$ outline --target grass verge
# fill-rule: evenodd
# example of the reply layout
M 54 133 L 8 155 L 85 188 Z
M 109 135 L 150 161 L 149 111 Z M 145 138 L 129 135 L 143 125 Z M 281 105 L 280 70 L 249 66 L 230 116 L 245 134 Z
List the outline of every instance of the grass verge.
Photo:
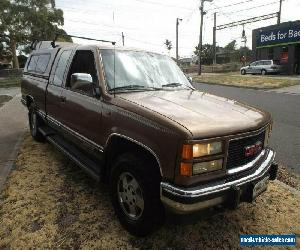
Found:
M 20 86 L 21 78 L 22 77 L 6 77 L 4 78 L 0 78 L 0 88 L 19 87 Z
M 18 156 L 13 170 L 0 197 L 0 249 L 135 249 L 239 249 L 239 234 L 300 234 L 300 197 L 274 182 L 270 184 L 267 192 L 258 197 L 253 204 L 242 203 L 237 210 L 220 213 L 208 217 L 194 218 L 191 223 L 183 224 L 166 223 L 160 230 L 145 238 L 137 238 L 130 235 L 121 227 L 111 205 L 107 186 L 95 183 L 49 144 L 36 143 L 27 134 Z
M 223 74 L 204 74 L 200 76 L 193 76 L 193 81 L 195 82 L 202 83 L 217 84 L 231 86 L 242 87 L 246 88 L 263 89 L 271 89 L 291 86 L 300 84 L 300 80 L 292 80 L 287 78 L 285 79 L 281 77 L 277 78 L 276 77 L 262 76 L 243 75 Z

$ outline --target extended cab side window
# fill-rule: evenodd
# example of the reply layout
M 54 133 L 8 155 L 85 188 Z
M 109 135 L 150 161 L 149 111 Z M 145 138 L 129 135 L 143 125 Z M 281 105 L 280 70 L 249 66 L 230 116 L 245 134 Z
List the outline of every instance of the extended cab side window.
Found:
M 43 74 L 46 70 L 47 67 L 50 60 L 50 54 L 42 54 L 38 55 L 32 55 L 29 63 L 27 67 L 28 72 L 38 73 L 42 73 Z
M 30 61 L 27 68 L 28 72 L 32 72 L 35 71 L 36 65 L 37 65 L 38 57 L 37 55 L 33 55 L 32 57 L 31 55 Z
M 66 66 L 70 56 L 72 52 L 72 50 L 64 50 L 61 55 L 57 64 L 53 80 L 53 84 L 57 86 L 62 86 L 63 81 L 64 77 L 64 74 L 66 70 Z
M 94 55 L 92 51 L 86 50 L 78 50 L 76 52 L 71 65 L 67 80 L 66 87 L 72 90 L 72 91 L 79 92 L 86 95 L 91 96 L 95 96 L 95 92 L 97 88 L 98 84 L 97 71 L 96 71 Z

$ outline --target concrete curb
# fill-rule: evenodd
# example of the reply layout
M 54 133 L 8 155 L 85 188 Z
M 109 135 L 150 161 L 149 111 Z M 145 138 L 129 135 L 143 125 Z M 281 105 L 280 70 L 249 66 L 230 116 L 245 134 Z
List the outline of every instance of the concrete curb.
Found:
M 25 129 L 23 133 L 21 136 L 20 136 L 11 153 L 9 157 L 10 160 L 5 163 L 3 168 L 1 172 L 0 181 L 0 192 L 2 191 L 7 179 L 7 178 L 11 171 L 15 163 L 17 155 L 19 151 L 19 149 L 24 139 L 25 131 Z
M 27 126 L 28 121 L 26 113 L 26 108 L 21 104 L 20 99 L 20 94 L 16 94 L 11 100 L 5 103 L 0 109 L 0 172 L 0 190 L 2 190 L 9 175 L 14 165 L 17 154 L 24 137 L 25 131 L 27 130 L 28 124 Z
M 273 181 L 277 184 L 278 184 L 284 188 L 288 190 L 294 194 L 298 196 L 300 196 L 300 191 L 282 182 L 278 180 Z

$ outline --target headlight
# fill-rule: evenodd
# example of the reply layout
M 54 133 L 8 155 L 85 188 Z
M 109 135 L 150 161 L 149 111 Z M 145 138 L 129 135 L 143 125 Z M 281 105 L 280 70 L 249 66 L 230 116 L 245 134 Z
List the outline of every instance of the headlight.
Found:
M 190 176 L 222 169 L 223 163 L 223 159 L 209 160 L 208 158 L 206 161 L 202 162 L 195 163 L 194 159 L 200 160 L 198 159 L 202 157 L 215 155 L 219 154 L 223 152 L 223 142 L 219 141 L 206 143 L 188 144 L 184 144 L 182 150 L 181 160 L 180 167 L 180 174 L 183 176 Z
M 223 149 L 223 145 L 221 141 L 217 141 L 217 142 L 204 143 L 194 144 L 185 144 L 183 145 L 182 154 L 182 159 L 186 160 L 190 160 L 194 158 L 198 158 L 200 157 L 214 155 L 220 153 L 222 153 Z
M 223 169 L 222 168 L 223 162 L 224 161 L 221 159 L 215 160 L 206 162 L 202 162 L 193 164 L 193 175 L 201 174 L 202 173 L 210 172 Z
M 222 152 L 222 143 L 220 142 L 210 142 L 212 143 L 198 144 L 194 144 L 193 147 L 193 157 L 196 158 L 204 156 L 212 155 L 217 154 Z

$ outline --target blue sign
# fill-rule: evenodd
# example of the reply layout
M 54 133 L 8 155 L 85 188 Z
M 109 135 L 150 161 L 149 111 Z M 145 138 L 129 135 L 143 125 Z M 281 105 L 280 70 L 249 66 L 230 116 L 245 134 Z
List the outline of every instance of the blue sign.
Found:
M 296 246 L 296 236 L 295 234 L 285 235 L 264 235 L 260 234 L 256 235 L 252 234 L 247 235 L 243 234 L 244 235 L 240 235 L 240 245 L 243 246 Z
M 294 24 L 289 27 L 286 27 L 280 28 L 280 26 L 271 30 L 264 31 L 258 32 L 257 39 L 257 48 L 262 47 L 266 47 L 278 45 L 285 45 L 295 43 L 300 43 L 300 25 L 298 24 L 299 25 Z

